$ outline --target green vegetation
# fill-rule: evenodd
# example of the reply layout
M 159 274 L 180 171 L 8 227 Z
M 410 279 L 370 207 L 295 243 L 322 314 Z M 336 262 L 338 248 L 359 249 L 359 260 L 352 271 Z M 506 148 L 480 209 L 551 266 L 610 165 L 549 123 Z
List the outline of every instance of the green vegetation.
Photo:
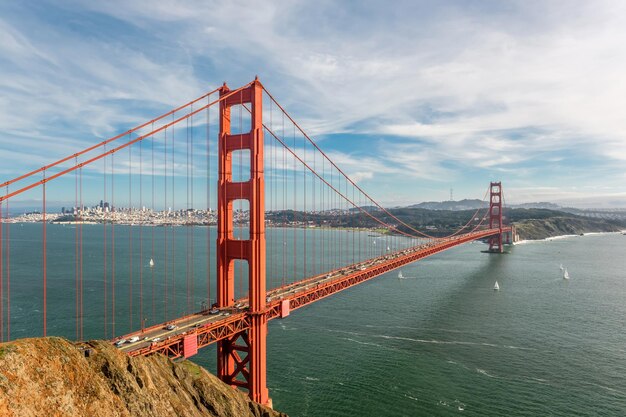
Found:
M 14 351 L 16 349 L 15 348 L 12 344 L 8 343 L 3 343 L 5 344 L 0 345 L 0 358 L 4 357 L 5 355 Z
M 504 209 L 505 223 L 516 225 L 521 239 L 540 239 L 556 235 L 617 231 L 626 228 L 626 219 L 598 219 L 556 210 L 532 208 L 522 208 Z M 389 215 L 379 210 L 367 208 L 367 214 L 361 211 L 348 214 L 341 212 L 306 213 L 292 210 L 271 212 L 267 214 L 267 219 L 278 225 L 306 225 L 310 227 L 327 227 L 351 229 L 357 228 L 375 230 L 379 233 L 387 232 L 372 216 L 407 233 L 411 233 L 410 228 L 402 225 Z M 468 230 L 479 224 L 485 213 L 485 209 L 452 211 L 453 210 L 433 210 L 411 207 L 389 209 L 392 215 L 414 228 L 434 236 L 445 236 L 458 230 L 470 221 Z
M 202 374 L 202 370 L 199 365 L 196 364 L 188 360 L 184 360 L 180 362 L 180 363 L 186 371 L 194 377 L 200 377 Z

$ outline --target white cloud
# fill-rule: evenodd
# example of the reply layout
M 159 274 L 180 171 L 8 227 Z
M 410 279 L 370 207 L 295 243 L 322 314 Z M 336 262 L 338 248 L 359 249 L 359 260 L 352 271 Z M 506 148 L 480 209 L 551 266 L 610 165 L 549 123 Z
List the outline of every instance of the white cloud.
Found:
M 406 2 L 391 8 L 383 3 L 282 2 L 152 1 L 119 1 L 66 4 L 67 10 L 91 10 L 131 24 L 150 41 L 127 42 L 103 27 L 103 37 L 74 36 L 45 21 L 40 28 L 41 35 L 32 34 L 7 20 L 0 20 L 1 50 L 8 68 L 0 83 L 0 125 L 5 136 L 56 143 L 48 148 L 61 157 L 80 139 L 64 137 L 72 129 L 91 143 L 90 135 L 103 136 L 113 133 L 119 125 L 132 125 L 143 116 L 142 107 L 159 108 L 184 102 L 226 79 L 233 86 L 247 82 L 256 74 L 309 132 L 315 135 L 344 132 L 402 136 L 403 140 L 369 146 L 370 155 L 335 150 L 330 153 L 337 163 L 362 181 L 396 175 L 442 181 L 459 177 L 467 168 L 504 172 L 517 163 L 517 172 L 508 171 L 511 176 L 541 172 L 524 164 L 543 159 L 550 167 L 565 164 L 572 155 L 616 162 L 626 160 L 626 129 L 622 114 L 626 104 L 626 48 L 626 4 L 619 2 L 513 2 L 504 7 L 498 2 L 487 2 L 472 10 L 459 5 Z M 70 127 L 56 134 L 44 130 L 53 120 Z M 542 184 L 547 186 L 551 178 L 544 174 Z M 131 102 L 138 101 L 136 110 L 129 110 Z M 205 61 L 210 69 L 201 71 Z

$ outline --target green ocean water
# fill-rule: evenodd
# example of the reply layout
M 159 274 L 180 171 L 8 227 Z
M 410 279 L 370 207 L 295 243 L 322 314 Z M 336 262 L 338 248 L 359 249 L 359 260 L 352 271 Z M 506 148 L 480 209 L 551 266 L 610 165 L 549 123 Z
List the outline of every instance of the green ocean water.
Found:
M 270 321 L 268 343 L 268 383 L 275 408 L 294 416 L 421 416 L 425 415 L 516 416 L 626 416 L 626 235 L 591 235 L 517 245 L 504 255 L 486 254 L 482 243 L 468 244 L 402 268 L 404 280 L 391 273 L 304 308 L 283 320 Z M 11 338 L 33 336 L 41 334 L 40 225 L 11 225 Z M 215 267 L 203 256 L 215 243 L 212 229 L 195 228 L 190 246 L 186 230 L 179 227 L 168 240 L 177 253 L 168 261 L 168 280 L 175 280 L 175 297 L 169 292 L 168 308 L 170 316 L 194 308 L 207 298 L 206 269 Z M 48 333 L 75 337 L 75 309 L 74 228 L 49 226 Z M 127 266 L 129 229 L 135 254 L 139 247 L 137 228 L 118 226 L 116 230 L 116 335 L 129 330 L 128 298 L 133 297 L 133 328 L 140 322 L 138 283 L 140 274 L 144 285 L 143 315 L 152 323 L 152 269 L 136 261 L 132 269 Z M 84 325 L 85 338 L 103 336 L 103 226 L 83 226 Z M 276 229 L 268 231 L 268 267 L 273 283 L 281 282 L 283 271 L 293 269 L 293 250 L 303 251 L 301 236 Z M 348 246 L 356 233 L 344 231 L 309 232 L 308 269 L 317 262 L 311 251 L 336 253 L 326 246 L 330 236 Z M 158 235 L 155 262 L 155 321 L 162 319 L 164 303 L 163 235 Z M 193 359 L 214 371 L 215 349 L 207 348 Z M 360 232 L 356 238 L 363 243 L 362 257 L 373 251 L 372 237 Z M 152 228 L 143 228 L 144 264 L 149 258 Z M 186 277 L 196 276 L 188 305 Z M 572 279 L 563 281 L 559 267 L 562 262 Z M 194 259 L 190 270 L 187 247 L 193 246 Z M 131 293 L 128 280 L 131 270 L 134 284 Z M 108 310 L 107 332 L 111 331 L 111 314 Z M 492 290 L 496 279 L 501 287 L 499 293 Z M 165 233 L 166 228 L 154 228 L 156 234 Z M 399 247 L 407 242 L 397 241 L 390 243 Z

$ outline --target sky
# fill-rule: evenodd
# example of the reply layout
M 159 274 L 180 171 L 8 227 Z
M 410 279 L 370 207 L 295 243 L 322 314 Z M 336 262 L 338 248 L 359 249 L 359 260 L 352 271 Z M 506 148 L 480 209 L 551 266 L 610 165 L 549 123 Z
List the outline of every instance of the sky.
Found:
M 227 82 L 231 87 L 245 84 L 257 76 L 331 158 L 377 200 L 388 207 L 449 198 L 453 188 L 454 199 L 481 198 L 490 180 L 502 181 L 508 203 L 547 201 L 574 207 L 626 207 L 626 2 L 620 1 L 313 1 L 116 1 L 0 1 L 0 182 L 110 137 Z

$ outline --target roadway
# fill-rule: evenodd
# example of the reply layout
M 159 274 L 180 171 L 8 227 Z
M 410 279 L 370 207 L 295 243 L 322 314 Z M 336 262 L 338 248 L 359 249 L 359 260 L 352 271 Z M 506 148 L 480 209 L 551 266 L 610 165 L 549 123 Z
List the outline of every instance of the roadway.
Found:
M 407 264 L 458 245 L 490 236 L 500 231 L 496 229 L 489 229 L 465 234 L 389 253 L 271 290 L 267 292 L 266 311 L 268 320 L 285 316 L 291 311 Z M 116 338 L 111 342 L 115 343 L 123 339 L 127 340 L 118 349 L 131 355 L 143 355 L 155 352 L 160 352 L 172 357 L 183 356 L 183 340 L 194 334 L 197 340 L 197 347 L 200 348 L 249 328 L 248 317 L 248 299 L 239 299 L 231 306 L 219 309 L 217 313 L 212 314 L 207 310 L 189 315 Z M 127 342 L 134 337 L 139 338 L 134 343 Z M 284 300 L 289 300 L 286 307 Z M 511 230 L 507 228 L 501 231 Z

